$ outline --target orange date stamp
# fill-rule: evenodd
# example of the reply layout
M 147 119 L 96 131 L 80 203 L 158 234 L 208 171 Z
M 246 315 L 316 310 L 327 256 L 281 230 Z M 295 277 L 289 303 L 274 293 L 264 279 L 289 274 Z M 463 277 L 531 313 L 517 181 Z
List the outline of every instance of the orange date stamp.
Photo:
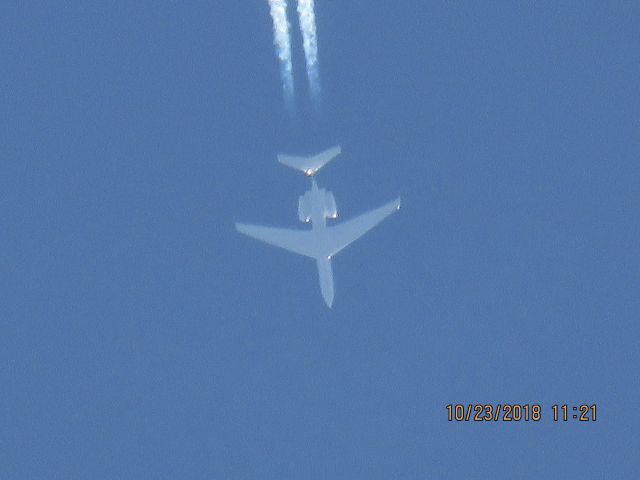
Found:
M 477 403 L 462 404 L 446 404 L 447 418 L 449 422 L 540 422 L 543 417 L 543 407 L 539 404 L 521 404 L 517 403 L 509 404 L 485 404 Z M 596 404 L 584 404 L 575 405 L 563 404 L 554 404 L 551 408 L 553 422 L 567 422 L 573 420 L 583 422 L 595 422 L 597 417 L 597 409 Z

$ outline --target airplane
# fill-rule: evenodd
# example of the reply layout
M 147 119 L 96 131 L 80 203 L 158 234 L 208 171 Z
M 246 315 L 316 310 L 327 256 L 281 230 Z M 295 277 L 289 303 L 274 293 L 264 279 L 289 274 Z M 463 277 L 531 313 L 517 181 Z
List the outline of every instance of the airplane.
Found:
M 341 146 L 336 146 L 316 155 L 306 157 L 278 154 L 278 161 L 282 164 L 301 171 L 312 180 L 311 188 L 298 198 L 298 216 L 300 221 L 306 224 L 311 223 L 311 229 L 303 230 L 278 228 L 240 223 L 235 224 L 237 231 L 245 235 L 303 256 L 316 260 L 318 270 L 320 287 L 323 299 L 330 309 L 334 299 L 334 287 L 331 263 L 332 257 L 400 208 L 400 197 L 376 209 L 349 220 L 331 226 L 327 225 L 327 219 L 337 219 L 337 211 L 335 199 L 332 192 L 319 188 L 314 177 L 317 172 L 331 160 L 341 153 Z

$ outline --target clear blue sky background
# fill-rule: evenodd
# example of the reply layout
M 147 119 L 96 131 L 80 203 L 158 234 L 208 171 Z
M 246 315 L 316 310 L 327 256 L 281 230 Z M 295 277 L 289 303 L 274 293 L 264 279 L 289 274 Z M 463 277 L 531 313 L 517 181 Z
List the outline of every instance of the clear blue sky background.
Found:
M 0 224 L 0 479 L 380 479 L 637 478 L 639 470 L 639 252 L 640 64 L 640 5 L 636 2 L 461 2 L 317 0 L 323 102 L 318 115 L 310 107 L 296 17 L 292 15 L 298 116 L 285 115 L 267 5 L 261 0 L 217 2 L 9 2 L 0 12 Z M 340 143 L 345 153 L 319 174 L 319 183 L 333 190 L 343 219 L 402 195 L 403 209 L 334 259 L 336 297 L 333 310 L 323 306 L 313 262 L 239 236 L 232 225 L 237 220 L 297 227 L 296 203 L 309 181 L 276 163 L 276 152 L 309 153 Z M 449 423 L 446 418 L 447 403 L 541 403 L 544 417 L 540 423 Z M 551 404 L 597 403 L 597 423 L 553 423 Z

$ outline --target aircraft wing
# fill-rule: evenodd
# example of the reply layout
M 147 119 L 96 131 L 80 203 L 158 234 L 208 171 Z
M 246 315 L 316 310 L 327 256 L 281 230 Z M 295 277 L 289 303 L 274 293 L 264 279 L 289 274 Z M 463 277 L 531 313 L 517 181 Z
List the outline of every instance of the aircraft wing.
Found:
M 298 254 L 314 258 L 312 233 L 311 230 L 296 230 L 235 223 L 237 231 L 251 237 Z
M 327 227 L 327 241 L 328 255 L 334 255 L 370 230 L 388 216 L 400 208 L 400 198 L 391 202 L 376 209 L 349 220 L 341 223 L 335 226 Z

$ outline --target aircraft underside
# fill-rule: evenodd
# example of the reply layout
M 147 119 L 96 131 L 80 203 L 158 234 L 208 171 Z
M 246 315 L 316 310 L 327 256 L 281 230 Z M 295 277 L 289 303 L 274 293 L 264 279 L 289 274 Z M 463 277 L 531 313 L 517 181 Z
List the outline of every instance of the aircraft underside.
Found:
M 316 181 L 312 177 L 312 188 L 299 198 L 298 215 L 301 222 L 312 224 L 312 228 L 304 230 L 280 228 L 236 223 L 236 229 L 241 233 L 267 243 L 301 255 L 315 259 L 317 264 L 321 293 L 327 305 L 331 308 L 334 298 L 334 287 L 331 261 L 332 257 L 400 208 L 400 197 L 376 209 L 349 220 L 332 225 L 326 225 L 326 218 L 333 219 L 338 216 L 334 197 L 332 193 L 318 187 Z M 297 157 L 280 155 L 279 160 L 284 164 L 303 171 L 307 176 L 313 176 L 324 165 L 340 152 L 340 147 L 335 147 L 313 157 Z

